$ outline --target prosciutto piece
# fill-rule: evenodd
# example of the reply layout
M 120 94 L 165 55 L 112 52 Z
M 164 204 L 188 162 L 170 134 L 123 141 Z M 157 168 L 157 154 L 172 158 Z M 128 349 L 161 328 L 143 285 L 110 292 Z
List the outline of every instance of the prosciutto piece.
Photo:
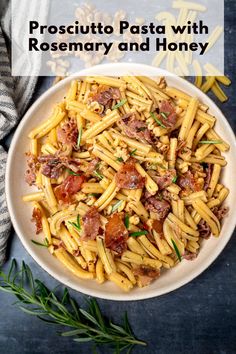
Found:
M 105 238 L 105 243 L 106 247 L 114 251 L 118 254 L 121 255 L 127 248 L 128 231 L 125 226 L 123 219 L 124 219 L 124 214 L 122 213 L 115 213 L 115 214 L 111 216 L 107 224 L 106 223 Z
M 177 183 L 180 187 L 186 191 L 191 191 L 195 192 L 199 191 L 199 187 L 196 181 L 192 172 L 191 171 L 187 171 L 186 173 L 182 175 L 178 178 Z
M 163 219 L 159 219 L 161 220 L 153 220 L 152 227 L 158 234 L 159 236 L 163 236 Z
M 62 184 L 56 187 L 54 191 L 57 199 L 60 202 L 67 204 L 73 201 L 74 197 L 74 193 L 75 194 L 80 190 L 82 185 L 85 181 L 85 179 L 86 179 L 84 175 L 79 176 L 69 175 L 63 182 Z
M 74 147 L 77 145 L 78 135 L 78 130 L 76 122 L 74 119 L 70 119 L 57 129 L 57 135 L 58 141 L 62 143 L 63 144 L 69 145 Z
M 53 155 L 49 154 L 50 155 L 42 155 L 38 157 L 38 162 L 41 163 L 42 167 L 41 171 L 46 177 L 51 178 L 57 178 L 62 174 L 63 170 L 65 167 L 71 170 L 76 173 L 78 173 L 80 162 L 80 160 L 75 158 L 71 158 L 66 156 L 64 156 L 57 153 Z
M 25 174 L 25 179 L 26 183 L 27 183 L 31 186 L 35 184 L 36 180 L 36 174 L 38 170 L 39 166 L 38 165 L 37 157 L 35 156 L 31 153 L 28 153 L 26 154 L 27 158 L 27 163 L 28 167 Z
M 42 174 L 49 178 L 53 178 L 57 179 L 61 174 L 63 170 L 64 166 L 59 157 L 55 155 L 43 155 L 39 157 L 38 156 L 38 161 L 42 164 L 42 168 L 41 170 Z
M 206 192 L 208 188 L 211 180 L 212 173 L 213 167 L 212 169 L 213 165 L 211 164 L 207 164 L 206 173 L 205 183 L 204 185 L 204 189 Z
M 118 123 L 118 124 L 124 133 L 126 135 L 131 138 L 134 138 L 143 142 L 143 143 L 147 143 L 147 142 L 151 144 L 153 143 L 153 138 L 152 140 L 151 132 L 143 121 L 137 119 L 134 113 L 130 113 L 123 116 Z
M 219 220 L 221 221 L 228 213 L 229 212 L 229 208 L 227 207 L 214 207 L 212 210 L 212 211 L 214 214 L 218 219 Z
M 36 234 L 40 234 L 38 233 L 42 232 L 42 214 L 40 209 L 35 207 L 33 210 L 32 214 L 32 218 L 31 221 L 35 223 L 36 229 Z
M 86 175 L 89 176 L 96 170 L 98 163 L 99 165 L 100 159 L 96 157 L 97 158 L 95 158 L 91 161 L 89 163 L 86 171 Z
M 101 224 L 100 215 L 96 207 L 92 206 L 90 209 L 82 218 L 83 224 L 83 237 L 82 235 L 83 240 L 95 240 L 99 233 L 99 229 L 101 228 Z
M 163 219 L 168 215 L 170 208 L 170 204 L 165 200 L 159 200 L 154 197 L 150 197 L 145 204 L 145 208 L 149 211 L 156 213 L 159 220 Z
M 149 174 L 154 181 L 155 181 L 158 186 L 160 190 L 162 190 L 166 188 L 170 185 L 171 185 L 173 180 L 176 176 L 176 170 L 174 169 L 170 169 L 169 171 L 168 169 L 164 175 L 160 175 L 157 171 L 151 170 L 150 169 Z
M 202 219 L 199 223 L 198 226 L 198 230 L 200 234 L 200 237 L 205 238 L 203 239 L 207 239 L 210 238 L 211 234 L 211 230 L 209 225 Z
M 117 100 L 121 98 L 121 96 L 120 92 L 118 88 L 109 87 L 104 85 L 101 85 L 95 93 L 91 96 L 92 100 L 97 102 L 106 108 L 111 108 L 112 102 L 113 100 Z
M 139 266 L 141 267 L 134 268 L 133 272 L 135 276 L 137 276 L 139 281 L 140 281 L 141 286 L 144 286 L 142 287 L 149 285 L 152 281 L 160 276 L 160 270 L 144 266 Z
M 135 163 L 133 159 L 129 159 L 126 163 L 124 163 L 120 169 L 116 174 L 115 178 L 117 186 L 120 188 L 131 189 L 129 190 L 143 188 L 145 183 L 145 178 L 141 176 L 135 167 Z
M 160 116 L 160 120 L 164 126 L 165 125 L 168 128 L 173 128 L 175 125 L 177 121 L 177 116 L 175 110 L 175 109 L 170 102 L 166 100 L 167 101 L 162 101 L 162 102 L 159 109 Z

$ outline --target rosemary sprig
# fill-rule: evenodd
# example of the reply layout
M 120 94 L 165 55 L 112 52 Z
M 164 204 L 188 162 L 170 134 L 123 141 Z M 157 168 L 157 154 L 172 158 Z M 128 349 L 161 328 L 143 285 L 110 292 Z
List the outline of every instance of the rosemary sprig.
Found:
M 156 116 L 152 111 L 151 114 L 150 112 L 151 116 L 161 127 L 166 128 L 166 127 Z
M 81 176 L 81 172 L 80 174 L 73 171 L 69 169 L 67 169 L 67 170 L 69 174 L 70 175 L 77 176 Z
M 95 176 L 102 180 L 103 179 L 103 175 L 101 175 L 101 173 L 97 170 L 95 171 L 94 172 Z
M 174 240 L 172 239 L 171 239 L 174 249 L 179 260 L 181 263 L 182 258 L 181 257 L 180 252 Z
M 142 236 L 143 235 L 147 235 L 148 233 L 148 231 L 144 230 L 140 231 L 139 231 L 131 233 L 130 234 L 129 236 L 134 237 Z
M 129 228 L 129 223 L 130 225 L 129 218 L 129 214 L 128 216 L 126 213 L 124 222 L 127 229 Z
M 49 244 L 48 240 L 46 237 L 44 240 L 44 243 L 41 243 L 32 239 L 31 240 L 32 243 L 36 245 L 41 247 L 45 247 L 48 248 Z
M 130 152 L 130 156 L 134 156 L 136 151 L 138 150 L 136 149 L 135 149 Z
M 124 105 L 127 101 L 127 99 L 124 99 L 122 100 L 113 107 L 112 110 L 118 109 L 120 107 Z
M 176 182 L 178 178 L 177 174 L 174 178 L 173 176 L 172 183 L 176 183 Z
M 44 321 L 50 324 L 60 325 L 68 327 L 68 331 L 59 333 L 60 335 L 72 337 L 77 343 L 92 342 L 96 345 L 108 345 L 115 348 L 117 354 L 126 349 L 128 354 L 134 345 L 141 345 L 145 347 L 146 343 L 135 338 L 130 327 L 127 316 L 124 317 L 124 326 L 115 325 L 111 320 L 108 321 L 103 315 L 95 299 L 87 299 L 87 309 L 82 309 L 74 299 L 70 295 L 66 287 L 62 296 L 58 296 L 55 289 L 51 291 L 39 280 L 34 278 L 29 266 L 22 262 L 21 270 L 17 270 L 17 265 L 15 260 L 13 260 L 8 274 L 0 270 L 0 290 L 13 294 L 18 298 L 17 304 L 21 310 L 28 314 L 35 316 Z
M 77 231 L 81 231 L 80 216 L 79 214 L 77 217 L 77 223 L 69 221 L 69 224 L 73 226 Z

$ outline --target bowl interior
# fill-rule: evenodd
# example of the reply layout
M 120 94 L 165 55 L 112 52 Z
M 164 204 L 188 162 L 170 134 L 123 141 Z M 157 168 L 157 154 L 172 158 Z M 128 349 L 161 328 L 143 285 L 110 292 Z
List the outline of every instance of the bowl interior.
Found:
M 167 76 L 168 85 L 176 87 L 184 91 L 190 95 L 199 97 L 201 101 L 210 107 L 210 113 L 217 117 L 216 130 L 231 146 L 231 150 L 225 154 L 228 164 L 224 171 L 223 182 L 230 190 L 230 194 L 227 200 L 227 205 L 231 208 L 224 222 L 220 237 L 216 238 L 212 237 L 208 240 L 203 242 L 198 257 L 193 261 L 183 261 L 173 269 L 162 272 L 161 277 L 155 281 L 148 287 L 140 289 L 136 288 L 127 294 L 111 283 L 107 282 L 101 286 L 94 281 L 87 281 L 79 279 L 68 271 L 52 256 L 43 248 L 35 246 L 31 241 L 35 233 L 34 226 L 31 221 L 32 206 L 22 202 L 22 195 L 32 192 L 32 188 L 28 187 L 24 181 L 26 166 L 25 152 L 29 150 L 29 140 L 27 136 L 30 131 L 49 115 L 55 103 L 59 102 L 64 96 L 70 84 L 71 78 L 66 79 L 47 91 L 36 101 L 23 118 L 14 136 L 9 152 L 6 176 L 6 188 L 7 202 L 14 227 L 24 246 L 41 267 L 58 280 L 68 286 L 83 293 L 106 299 L 117 300 L 135 300 L 153 297 L 169 292 L 189 282 L 209 266 L 223 249 L 230 237 L 234 228 L 236 217 L 235 199 L 236 193 L 236 185 L 232 176 L 236 175 L 236 166 L 235 162 L 236 150 L 235 137 L 226 119 L 214 103 L 203 93 L 188 82 L 176 76 L 169 75 L 164 71 L 156 68 L 143 65 L 125 64 L 107 64 L 106 72 L 114 75 L 122 68 L 126 72 L 136 72 L 142 75 L 153 76 Z M 103 67 L 99 66 L 95 68 L 88 69 L 74 76 L 92 75 L 94 72 L 103 74 Z

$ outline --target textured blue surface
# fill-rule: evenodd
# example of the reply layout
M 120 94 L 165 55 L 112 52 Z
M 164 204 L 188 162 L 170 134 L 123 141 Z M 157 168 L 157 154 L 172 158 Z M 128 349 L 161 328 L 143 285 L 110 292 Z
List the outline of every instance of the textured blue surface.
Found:
M 236 353 L 236 239 L 234 234 L 226 248 L 214 263 L 200 276 L 189 284 L 172 293 L 149 300 L 127 303 L 97 300 L 104 312 L 119 322 L 121 314 L 127 309 L 131 324 L 138 337 L 146 340 L 149 344 L 147 348 L 136 349 L 133 353 L 168 354 L 176 353 L 207 354 L 231 354 Z M 17 354 L 55 353 L 60 354 L 72 354 L 80 352 L 83 354 L 92 353 L 87 345 L 78 346 L 69 339 L 56 336 L 58 328 L 47 325 L 39 320 L 26 315 L 12 305 L 15 299 L 0 292 L 0 353 Z M 236 33 L 236 0 L 225 0 L 225 64 L 226 72 L 233 80 L 233 85 L 226 91 L 230 98 L 229 102 L 223 105 L 218 104 L 234 129 L 236 128 L 236 101 L 235 97 L 236 87 L 235 77 L 236 71 L 236 47 L 235 43 Z M 23 260 L 30 265 L 35 276 L 44 281 L 51 288 L 59 284 L 37 265 L 23 248 L 13 230 L 9 251 L 9 259 L 16 258 L 19 262 Z M 50 86 L 50 79 L 41 78 L 34 100 Z M 81 293 L 72 292 L 75 298 L 83 305 L 84 297 Z M 102 349 L 101 353 L 109 353 Z M 5 270 L 10 265 L 8 261 Z

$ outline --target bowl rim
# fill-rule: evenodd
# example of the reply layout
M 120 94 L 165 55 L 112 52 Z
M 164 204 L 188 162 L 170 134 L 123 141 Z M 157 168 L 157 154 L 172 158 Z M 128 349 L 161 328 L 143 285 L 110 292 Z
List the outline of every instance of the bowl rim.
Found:
M 197 96 L 204 96 L 204 101 L 209 107 L 213 109 L 227 127 L 232 142 L 236 152 L 236 139 L 233 131 L 229 123 L 223 113 L 212 99 L 211 99 L 198 88 L 188 81 L 165 70 L 154 67 L 150 65 L 134 63 L 111 63 L 107 64 L 97 65 L 91 68 L 82 70 L 64 79 L 48 89 L 31 105 L 22 118 L 16 129 L 9 148 L 6 167 L 5 182 L 6 201 L 12 224 L 16 233 L 24 247 L 29 254 L 43 270 L 47 272 L 51 276 L 62 284 L 82 293 L 91 296 L 107 300 L 122 301 L 130 301 L 143 300 L 160 296 L 173 291 L 187 284 L 193 280 L 206 270 L 216 259 L 223 250 L 229 241 L 233 233 L 236 222 L 236 208 L 234 212 L 235 221 L 230 224 L 226 234 L 215 247 L 214 251 L 201 266 L 193 270 L 183 278 L 171 284 L 165 286 L 163 290 L 155 289 L 149 289 L 149 291 L 132 294 L 133 292 L 121 294 L 108 294 L 99 286 L 97 290 L 86 289 L 78 283 L 74 286 L 74 282 L 64 278 L 63 279 L 45 264 L 42 257 L 38 256 L 37 251 L 33 252 L 29 249 L 28 245 L 15 217 L 13 207 L 14 203 L 10 197 L 10 177 L 11 162 L 13 158 L 16 142 L 21 133 L 21 130 L 24 124 L 29 118 L 37 107 L 52 94 L 56 93 L 60 88 L 67 85 L 72 79 L 83 76 L 91 75 L 91 70 L 105 66 L 108 70 L 117 66 L 126 68 L 131 71 L 137 68 L 138 70 L 142 69 L 153 70 L 153 76 L 170 76 L 183 83 L 186 88 L 194 88 Z

